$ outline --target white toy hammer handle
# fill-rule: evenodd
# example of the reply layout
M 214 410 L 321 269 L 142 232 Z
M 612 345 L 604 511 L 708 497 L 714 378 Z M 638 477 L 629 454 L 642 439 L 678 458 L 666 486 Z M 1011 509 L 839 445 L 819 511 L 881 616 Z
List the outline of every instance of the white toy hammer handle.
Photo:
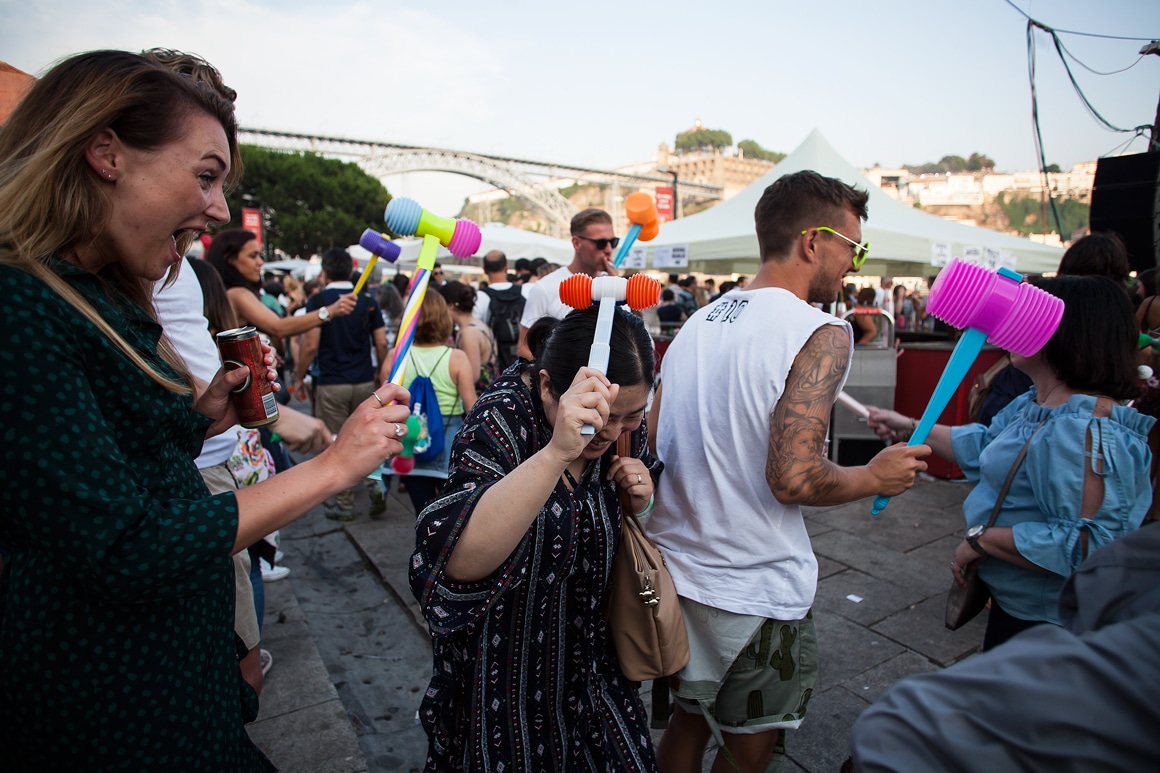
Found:
M 597 324 L 587 367 L 596 369 L 606 376 L 610 357 L 610 340 L 616 306 L 616 297 L 604 296 L 599 300 Z M 581 436 L 589 436 L 595 434 L 595 429 L 593 425 L 585 424 L 581 429 Z
M 610 340 L 618 301 L 626 301 L 630 308 L 637 309 L 647 308 L 659 302 L 661 291 L 659 283 L 643 275 L 636 275 L 628 279 L 617 276 L 604 276 L 592 278 L 583 274 L 575 274 L 562 282 L 559 289 L 560 299 L 564 304 L 576 309 L 588 309 L 594 301 L 598 303 L 597 323 L 587 366 L 607 375 L 610 356 Z M 580 431 L 583 436 L 595 435 L 595 426 L 585 424 Z

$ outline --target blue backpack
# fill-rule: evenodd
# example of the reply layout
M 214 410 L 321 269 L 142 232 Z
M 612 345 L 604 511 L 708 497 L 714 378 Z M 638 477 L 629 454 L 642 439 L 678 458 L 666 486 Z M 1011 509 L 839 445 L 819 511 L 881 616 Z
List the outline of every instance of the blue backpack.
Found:
M 415 460 L 422 462 L 430 462 L 436 460 L 442 453 L 445 446 L 444 425 L 434 385 L 429 375 L 419 374 L 416 366 L 417 374 L 408 387 L 411 397 L 410 409 L 420 416 L 420 422 L 426 426 L 429 441 L 425 450 L 415 452 Z M 431 372 L 433 373 L 450 352 L 449 347 L 436 363 Z M 412 367 L 416 364 L 412 356 Z

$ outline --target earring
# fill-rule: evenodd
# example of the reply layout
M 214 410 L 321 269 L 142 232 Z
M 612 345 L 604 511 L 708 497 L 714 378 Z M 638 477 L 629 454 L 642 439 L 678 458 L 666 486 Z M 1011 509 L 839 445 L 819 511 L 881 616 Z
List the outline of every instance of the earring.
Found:
M 113 174 L 106 169 L 101 169 L 101 173 L 106 179 L 111 180 L 113 179 Z

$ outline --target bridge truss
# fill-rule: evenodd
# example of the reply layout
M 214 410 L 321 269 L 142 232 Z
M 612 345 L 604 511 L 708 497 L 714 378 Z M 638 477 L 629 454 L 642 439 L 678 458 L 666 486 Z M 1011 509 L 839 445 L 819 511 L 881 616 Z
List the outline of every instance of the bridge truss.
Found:
M 565 179 L 612 186 L 614 199 L 621 185 L 633 188 L 672 184 L 672 176 L 627 173 L 453 150 L 245 128 L 239 128 L 239 142 L 274 150 L 314 152 L 324 156 L 352 159 L 369 174 L 378 178 L 407 172 L 432 171 L 452 173 L 474 178 L 502 190 L 543 214 L 553 235 L 567 235 L 570 221 L 578 209 L 559 193 L 559 188 L 552 180 Z M 722 198 L 722 187 L 681 181 L 679 195 L 715 200 Z M 614 222 L 619 222 L 623 213 L 613 212 Z

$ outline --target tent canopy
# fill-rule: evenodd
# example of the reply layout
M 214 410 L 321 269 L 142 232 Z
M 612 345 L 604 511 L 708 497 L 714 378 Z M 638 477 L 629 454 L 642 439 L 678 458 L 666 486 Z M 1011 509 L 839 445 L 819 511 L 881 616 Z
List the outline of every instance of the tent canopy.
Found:
M 810 169 L 868 191 L 868 220 L 862 225 L 863 240 L 871 243 L 870 253 L 860 272 L 864 275 L 919 276 L 936 274 L 938 269 L 932 265 L 932 246 L 938 243 L 951 245 L 948 257 L 963 256 L 965 247 L 976 247 L 998 253 L 1018 271 L 1029 274 L 1056 270 L 1064 250 L 1040 244 L 1026 239 L 949 221 L 923 212 L 892 199 L 853 166 L 839 156 L 818 130 L 814 130 L 799 147 L 762 177 L 734 197 L 706 211 L 662 225 L 658 237 L 647 245 L 651 258 L 658 246 L 686 245 L 690 269 L 708 273 L 755 272 L 759 264 L 759 254 L 754 222 L 754 210 L 766 188 L 782 175 Z
M 298 278 L 311 278 L 317 275 L 320 270 L 320 264 L 312 264 L 310 261 L 299 258 L 290 258 L 288 259 L 263 263 L 262 272 L 271 271 L 288 273 Z

